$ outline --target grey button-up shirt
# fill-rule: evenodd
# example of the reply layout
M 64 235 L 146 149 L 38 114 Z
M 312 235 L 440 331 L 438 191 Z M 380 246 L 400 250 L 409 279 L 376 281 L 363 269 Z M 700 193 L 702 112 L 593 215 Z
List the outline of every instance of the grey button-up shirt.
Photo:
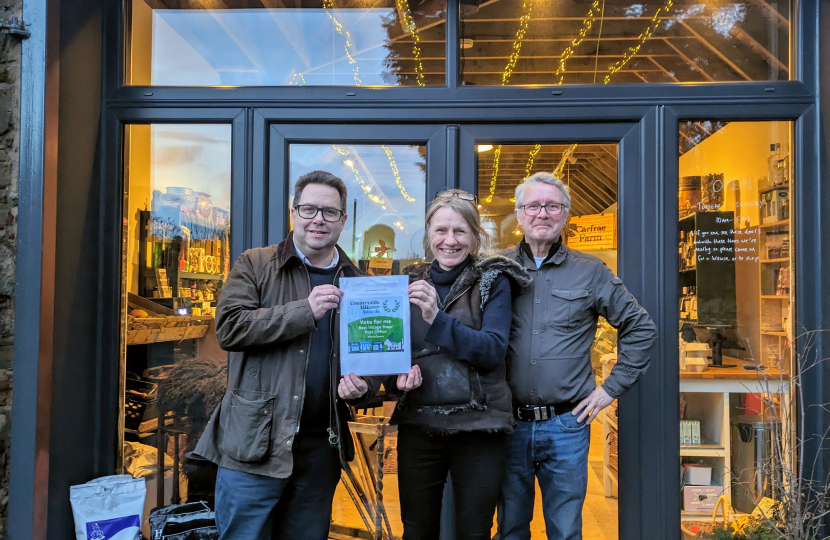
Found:
M 513 393 L 514 404 L 541 405 L 574 402 L 585 398 L 596 386 L 591 364 L 590 350 L 596 333 L 598 317 L 603 316 L 618 332 L 618 362 L 602 386 L 611 397 L 618 398 L 632 386 L 646 370 L 650 359 L 650 350 L 656 339 L 657 331 L 652 319 L 614 273 L 598 258 L 563 246 L 538 269 L 531 255 L 520 245 L 502 253 L 523 265 L 533 277 L 533 283 L 519 293 L 513 304 L 513 321 L 507 356 L 508 382 Z

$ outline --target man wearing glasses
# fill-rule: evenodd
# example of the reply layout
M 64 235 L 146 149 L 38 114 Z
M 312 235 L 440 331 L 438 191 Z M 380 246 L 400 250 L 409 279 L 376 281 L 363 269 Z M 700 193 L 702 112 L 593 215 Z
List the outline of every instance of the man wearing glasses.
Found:
M 656 338 L 656 327 L 648 314 L 607 266 L 595 257 L 570 249 L 562 243 L 562 233 L 568 219 L 571 201 L 568 187 L 550 173 L 537 173 L 524 180 L 516 189 L 516 215 L 524 234 L 523 241 L 503 254 L 525 266 L 534 281 L 530 286 L 520 291 L 513 304 L 513 320 L 507 355 L 507 379 L 513 395 L 514 413 L 518 424 L 511 438 L 507 469 L 498 510 L 498 527 L 500 540 L 529 540 L 535 493 L 535 478 L 540 484 L 548 540 L 573 540 L 582 538 L 582 508 L 587 491 L 590 424 L 599 413 L 633 386 L 648 367 L 651 348 Z M 597 386 L 591 363 L 590 351 L 597 328 L 598 316 L 603 316 L 618 332 L 618 360 L 610 375 L 601 386 Z
M 216 311 L 216 335 L 222 348 L 229 351 L 228 389 L 194 452 L 218 465 L 215 505 L 216 519 L 222 540 L 324 540 L 328 538 L 332 501 L 343 464 L 354 455 L 347 424 L 350 415 L 344 400 L 357 400 L 370 395 L 368 382 L 351 373 L 339 379 L 336 313 L 342 294 L 337 286 L 339 277 L 353 277 L 360 273 L 337 244 L 346 220 L 347 188 L 341 179 L 327 172 L 317 171 L 299 177 L 294 190 L 294 206 L 291 211 L 294 229 L 280 245 L 248 250 L 239 257 L 225 282 Z

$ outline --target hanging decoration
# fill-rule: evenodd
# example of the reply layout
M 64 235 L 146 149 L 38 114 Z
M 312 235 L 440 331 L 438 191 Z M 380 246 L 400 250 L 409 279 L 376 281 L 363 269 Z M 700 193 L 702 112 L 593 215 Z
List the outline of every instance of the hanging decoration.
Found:
M 499 168 L 500 155 L 502 147 L 502 145 L 498 145 L 494 153 L 493 164 L 493 172 L 491 178 L 489 194 L 485 199 L 485 202 L 489 203 L 492 202 L 495 193 Z
M 399 12 L 403 18 L 402 24 L 409 32 L 413 40 L 413 54 L 415 63 L 416 81 L 419 87 L 425 86 L 423 65 L 421 57 L 420 38 L 413 18 L 410 13 L 408 0 L 397 0 L 397 7 Z
M 519 20 L 519 28 L 517 31 L 509 59 L 502 76 L 502 86 L 507 85 L 512 75 L 514 69 L 518 61 L 522 45 L 522 41 L 526 33 L 531 16 L 532 6 L 532 2 L 528 0 L 521 5 L 525 11 Z
M 542 146 L 541 144 L 536 144 L 533 150 L 530 151 L 530 155 L 526 165 L 525 178 L 526 178 L 530 175 L 534 162 L 536 156 L 540 150 Z
M 376 204 L 386 204 L 385 200 L 371 193 L 372 187 L 367 185 L 361 176 L 358 170 L 355 166 L 350 152 L 333 145 L 333 147 L 338 153 L 346 158 L 344 163 L 352 172 L 356 180 L 369 199 Z
M 526 178 L 530 176 L 535 158 L 541 148 L 542 144 L 536 144 L 533 150 L 530 151 L 530 155 L 526 165 L 525 173 L 524 177 Z M 510 202 L 516 202 L 516 196 L 509 198 Z
M 306 84 L 303 73 L 294 73 L 290 82 L 289 81 L 289 85 L 297 85 L 301 86 L 305 84 Z M 298 77 L 301 82 L 297 82 Z
M 410 196 L 406 191 L 403 185 L 395 159 L 392 150 L 387 147 L 386 145 L 382 145 L 383 150 L 384 150 L 389 160 L 390 165 L 393 174 L 395 178 L 396 183 L 402 195 L 406 201 L 415 203 L 416 199 Z
M 582 42 L 594 23 L 596 16 L 599 11 L 600 4 L 600 0 L 594 0 L 585 19 L 583 19 L 581 28 L 577 37 L 573 39 L 570 45 L 566 48 L 561 57 L 555 75 L 559 77 L 558 86 L 563 84 L 566 62 L 571 57 L 575 50 Z
M 562 157 L 559 163 L 553 172 L 554 176 L 561 179 L 561 173 L 567 163 L 569 163 L 569 159 L 573 154 L 578 145 L 574 144 L 564 152 Z
M 345 37 L 345 42 L 344 49 L 350 65 L 352 65 L 353 75 L 356 86 L 360 86 L 362 82 L 359 75 L 359 68 L 356 61 L 351 54 L 350 49 L 355 48 L 349 31 L 344 29 L 342 24 L 337 19 L 329 10 L 334 8 L 334 4 L 333 0 L 322 0 L 322 6 L 333 23 L 337 32 Z
M 608 84 L 612 76 L 626 65 L 639 51 L 646 40 L 650 38 L 653 32 L 659 25 L 661 21 L 660 17 L 661 13 L 667 14 L 673 6 L 673 0 L 666 0 L 665 5 L 658 8 L 651 20 L 648 27 L 638 36 L 636 45 L 629 47 L 623 58 L 609 68 L 609 73 L 605 75 L 604 84 Z

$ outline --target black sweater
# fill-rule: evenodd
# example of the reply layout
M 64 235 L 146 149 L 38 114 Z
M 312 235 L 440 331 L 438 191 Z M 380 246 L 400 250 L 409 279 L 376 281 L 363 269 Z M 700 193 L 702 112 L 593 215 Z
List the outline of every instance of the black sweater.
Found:
M 503 275 L 499 275 L 492 286 L 489 297 L 482 315 L 482 330 L 475 330 L 464 325 L 460 321 L 440 310 L 426 335 L 426 340 L 436 345 L 449 349 L 458 359 L 466 361 L 478 370 L 486 372 L 495 368 L 504 362 L 506 354 L 512 319 L 512 302 L 510 281 Z M 433 262 L 430 271 L 430 277 L 443 304 L 452 285 L 471 259 L 448 271 L 442 270 L 437 262 Z
M 306 432 L 319 431 L 324 432 L 330 425 L 332 385 L 331 380 L 331 362 L 332 342 L 331 338 L 332 322 L 332 310 L 329 310 L 317 323 L 317 328 L 311 334 L 308 363 L 305 380 L 306 387 L 300 423 L 300 432 Z M 305 265 L 308 270 L 312 289 L 318 286 L 326 284 L 332 285 L 338 268 L 322 269 Z

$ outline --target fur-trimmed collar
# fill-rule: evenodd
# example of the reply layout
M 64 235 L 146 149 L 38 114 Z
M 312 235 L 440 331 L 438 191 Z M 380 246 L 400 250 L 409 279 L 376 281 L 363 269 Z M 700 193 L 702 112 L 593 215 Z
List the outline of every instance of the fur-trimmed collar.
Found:
M 524 268 L 514 260 L 500 255 L 476 257 L 458 277 L 445 298 L 449 301 L 455 298 L 463 291 L 477 282 L 480 282 L 481 306 L 483 310 L 489 298 L 490 291 L 494 282 L 499 275 L 504 275 L 518 286 L 523 288 L 529 285 L 532 279 Z M 403 273 L 410 276 L 410 282 L 423 279 L 432 284 L 429 271 L 432 264 L 414 264 L 404 268 Z M 443 307 L 439 301 L 439 307 Z

